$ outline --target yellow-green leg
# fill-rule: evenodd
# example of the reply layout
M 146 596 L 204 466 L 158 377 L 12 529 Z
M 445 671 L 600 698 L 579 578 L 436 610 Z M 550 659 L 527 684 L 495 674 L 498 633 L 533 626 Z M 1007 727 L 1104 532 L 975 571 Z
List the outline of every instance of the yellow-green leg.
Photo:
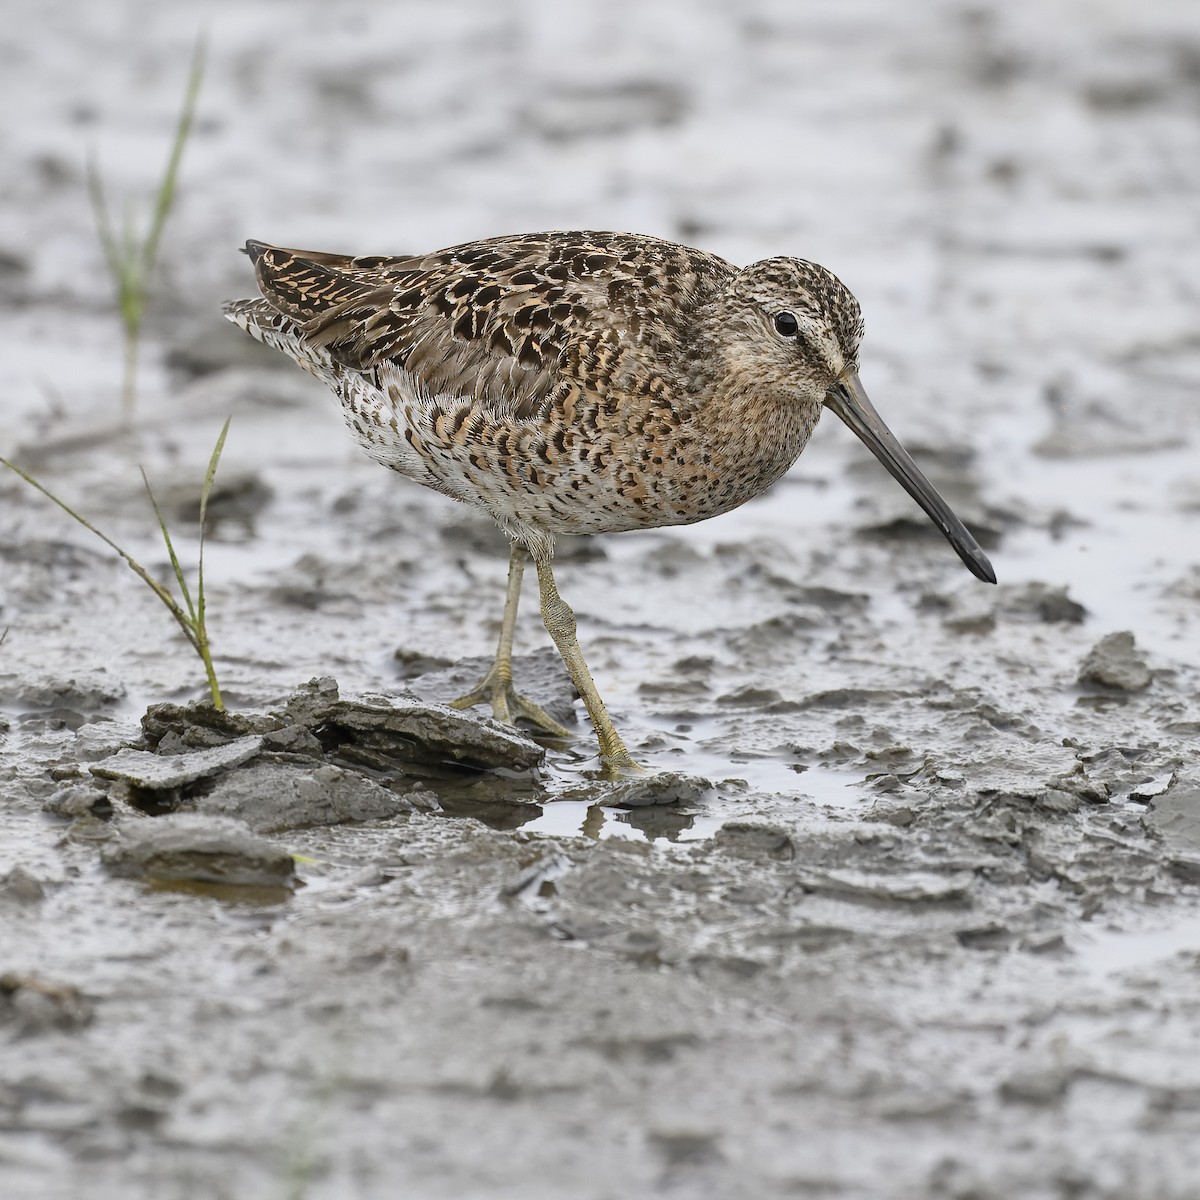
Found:
M 576 621 L 572 610 L 560 597 L 553 578 L 549 557 L 535 559 L 543 620 L 566 666 L 574 684 L 583 699 L 597 735 L 602 760 L 607 768 L 639 770 L 615 729 L 592 679 L 576 638 Z
M 495 719 L 514 726 L 518 717 L 526 719 L 545 732 L 558 737 L 572 737 L 571 731 L 556 721 L 539 706 L 515 691 L 512 680 L 512 649 L 523 574 L 527 552 L 524 545 L 514 542 L 511 550 L 505 607 L 497 653 L 491 668 L 469 693 L 450 702 L 454 708 L 465 709 L 484 702 L 490 702 Z

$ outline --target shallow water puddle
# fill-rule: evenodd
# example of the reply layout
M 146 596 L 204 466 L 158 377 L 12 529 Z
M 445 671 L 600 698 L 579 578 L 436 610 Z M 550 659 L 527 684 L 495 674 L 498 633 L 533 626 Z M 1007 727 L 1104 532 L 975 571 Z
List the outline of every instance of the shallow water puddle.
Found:
M 1200 955 L 1200 913 L 1191 912 L 1164 928 L 1145 930 L 1104 930 L 1086 933 L 1074 947 L 1076 960 L 1084 971 L 1096 978 L 1102 978 L 1156 964 L 1184 953 Z
M 796 763 L 781 755 L 725 755 L 692 744 L 644 758 L 651 775 L 657 770 L 683 772 L 711 782 L 702 799 L 682 804 L 650 804 L 627 807 L 597 803 L 603 788 L 597 785 L 595 799 L 587 794 L 597 759 L 573 759 L 551 752 L 544 767 L 546 791 L 519 780 L 507 780 L 502 792 L 480 780 L 457 791 L 442 780 L 437 787 L 445 816 L 453 818 L 470 817 L 494 828 L 557 836 L 609 837 L 686 842 L 706 840 L 730 820 L 768 819 L 768 810 L 793 800 L 844 810 L 862 803 L 862 772 Z
M 861 772 L 838 770 L 821 765 L 799 762 L 795 755 L 784 752 L 766 753 L 734 750 L 724 753 L 714 747 L 729 731 L 719 719 L 693 720 L 685 738 L 676 726 L 658 725 L 661 736 L 675 744 L 665 757 L 675 761 L 654 763 L 708 778 L 715 786 L 744 784 L 751 793 L 803 797 L 820 804 L 845 807 L 861 799 L 853 787 L 863 781 Z
M 605 808 L 583 801 L 553 801 L 542 808 L 541 815 L 522 827 L 523 831 L 554 836 L 584 836 L 597 839 L 608 838 L 655 841 L 698 842 L 710 839 L 728 820 L 748 814 L 726 810 L 729 806 L 717 802 L 711 811 L 693 813 L 666 806 L 629 809 Z
M 531 808 L 540 814 L 521 824 L 522 831 L 557 836 L 613 837 L 680 842 L 699 842 L 711 838 L 727 821 L 767 818 L 763 799 L 770 796 L 811 802 L 824 807 L 844 809 L 861 802 L 861 774 L 815 765 L 801 769 L 773 756 L 727 757 L 690 747 L 679 766 L 712 782 L 713 786 L 696 805 L 654 805 L 626 808 L 601 806 L 586 799 L 550 799 Z M 558 777 L 578 781 L 564 772 Z

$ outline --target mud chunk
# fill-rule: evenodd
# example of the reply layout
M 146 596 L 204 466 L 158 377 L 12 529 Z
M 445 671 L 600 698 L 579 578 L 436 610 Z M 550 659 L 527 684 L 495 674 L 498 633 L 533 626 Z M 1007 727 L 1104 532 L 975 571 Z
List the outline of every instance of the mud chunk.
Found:
M 28 259 L 4 247 L 0 252 L 0 304 L 8 304 L 21 303 L 27 295 L 28 279 L 30 273 Z
M 315 731 L 325 745 L 346 742 L 400 762 L 452 763 L 479 769 L 503 768 L 527 770 L 539 764 L 546 754 L 542 747 L 511 727 L 491 719 L 473 716 L 444 704 L 425 703 L 410 696 L 363 695 L 340 698 L 336 683 L 327 677 L 312 681 L 288 700 L 288 716 Z
M 1070 598 L 1065 587 L 1054 588 L 1039 582 L 1031 582 L 1020 586 L 1004 589 L 996 606 L 997 612 L 1004 617 L 1020 620 L 1032 620 L 1047 623 L 1082 623 L 1088 611 L 1080 604 Z
M 1043 1106 L 1057 1105 L 1065 1096 L 1072 1081 L 1072 1072 L 1061 1066 L 1035 1066 L 1016 1071 L 1000 1084 L 999 1095 L 1006 1102 Z
M 339 700 L 339 689 L 336 680 L 328 675 L 313 679 L 302 685 L 289 697 L 286 707 L 286 716 L 296 724 L 311 728 L 319 725 L 328 707 Z
M 875 502 L 880 514 L 878 518 L 859 525 L 856 531 L 859 536 L 889 544 L 904 541 L 931 541 L 942 536 L 936 526 L 899 499 L 888 496 Z M 1004 531 L 998 521 L 986 510 L 971 501 L 955 503 L 956 508 L 980 545 L 987 550 L 998 548 Z
M 142 743 L 142 734 L 139 724 L 135 721 L 123 719 L 119 720 L 103 719 L 79 727 L 75 732 L 74 758 L 80 762 L 105 758 L 125 747 L 132 747 Z
M 1129 797 L 1132 801 L 1145 803 L 1166 792 L 1176 780 L 1175 772 L 1171 772 L 1140 782 L 1130 790 Z
M 437 808 L 432 792 L 417 789 L 401 796 L 370 779 L 332 765 L 323 765 L 310 772 L 279 764 L 261 763 L 222 777 L 210 792 L 187 802 L 188 809 L 213 816 L 236 818 L 258 834 L 384 819 L 404 813 Z
M 757 687 L 752 685 L 747 685 L 737 689 L 733 692 L 722 695 L 717 698 L 717 704 L 727 707 L 750 708 L 762 708 L 779 702 L 782 698 L 779 692 L 772 688 Z
M 444 763 L 450 762 L 481 769 L 504 768 L 524 770 L 537 766 L 545 757 L 545 750 L 530 738 L 490 718 L 473 717 L 446 705 L 426 704 L 411 700 L 377 697 L 340 702 L 329 714 L 330 724 L 353 733 L 354 741 L 409 761 Z
M 319 740 L 304 726 L 292 725 L 264 734 L 262 739 L 264 751 L 318 758 L 322 755 L 323 749 Z
M 1094 778 L 1085 770 L 1083 763 L 1076 763 L 1071 771 L 1059 774 L 1047 780 L 1048 787 L 1073 794 L 1086 804 L 1106 804 L 1112 793 L 1110 783 L 1102 779 Z
M 848 870 L 812 874 L 799 881 L 805 891 L 863 903 L 922 905 L 971 906 L 971 877 L 962 874 L 946 876 L 925 872 L 912 872 L 887 875 Z
M 126 782 L 134 787 L 149 791 L 173 790 L 240 765 L 258 754 L 263 744 L 262 736 L 252 735 L 211 748 L 174 755 L 161 755 L 146 751 L 124 750 L 89 767 L 96 777 Z
M 1136 648 L 1133 634 L 1126 630 L 1107 635 L 1096 644 L 1084 659 L 1078 678 L 1080 683 L 1096 685 L 1122 691 L 1140 691 L 1146 689 L 1151 681 L 1151 673 L 1144 659 Z
M 73 986 L 55 983 L 35 976 L 7 973 L 0 976 L 0 1027 L 13 1026 L 24 1035 L 54 1031 L 72 1031 L 86 1026 L 92 1019 L 92 1007 L 85 997 Z
M 1091 753 L 1080 753 L 1081 764 L 1077 769 L 1087 774 L 1082 777 L 1089 779 L 1104 790 L 1106 798 L 1118 794 L 1144 803 L 1165 791 L 1181 761 L 1177 756 L 1163 757 L 1147 746 L 1123 745 L 1106 747 Z M 1070 776 L 1062 776 L 1050 781 L 1051 785 L 1073 790 Z M 1081 798 L 1089 798 L 1080 791 Z
M 724 1162 L 716 1133 L 670 1130 L 656 1130 L 649 1133 L 648 1142 L 652 1149 L 660 1155 L 667 1169 L 689 1168 L 707 1166 Z
M 806 603 L 814 605 L 840 617 L 844 617 L 851 614 L 863 614 L 867 609 L 871 600 L 867 594 L 847 592 L 823 586 L 802 586 L 797 589 L 799 599 Z
M 54 792 L 43 804 L 43 810 L 56 816 L 71 818 L 105 815 L 112 810 L 107 794 L 98 788 L 82 784 L 69 784 Z
M 727 638 L 729 649 L 740 657 L 750 661 L 776 662 L 780 646 L 811 636 L 811 631 L 829 624 L 829 619 L 823 611 L 815 607 L 786 612 L 730 633 Z
M 1193 565 L 1184 575 L 1162 589 L 1161 595 L 1168 598 L 1192 602 L 1200 601 L 1200 566 Z M 1200 485 L 1197 485 L 1196 494 L 1197 498 L 1194 504 L 1189 503 L 1183 507 L 1185 511 L 1200 511 Z
M 179 740 L 171 746 L 198 748 L 220 745 L 231 740 L 272 731 L 280 727 L 283 722 L 277 717 L 251 713 L 247 714 L 215 709 L 210 702 L 197 701 L 186 705 L 167 703 L 150 705 L 142 719 L 142 729 L 147 739 L 156 747 L 170 732 Z
M 417 649 L 398 647 L 392 655 L 400 678 L 405 681 L 448 669 L 453 666 L 452 660 L 435 655 L 431 655 Z
M 205 531 L 210 536 L 219 528 L 225 540 L 232 540 L 228 528 L 232 526 L 235 533 L 247 540 L 254 535 L 256 519 L 274 498 L 274 491 L 256 472 L 225 472 L 216 480 L 209 497 L 205 513 Z M 171 520 L 181 525 L 195 526 L 199 522 L 200 511 L 199 500 L 194 483 L 190 481 L 155 490 L 160 504 Z
M 1042 811 L 1051 813 L 1066 814 L 1078 812 L 1082 806 L 1083 801 L 1081 796 L 1073 791 L 1049 787 L 1036 796 L 1036 803 Z
M 989 922 L 983 925 L 959 930 L 955 933 L 955 940 L 964 948 L 975 950 L 996 950 L 1008 948 L 1015 939 L 1012 930 L 1001 924 L 994 922 Z
M 986 608 L 983 601 L 977 599 L 972 602 L 963 604 L 960 609 L 944 619 L 943 625 L 949 632 L 961 635 L 984 635 L 992 633 L 996 626 L 996 614 Z
M 865 818 L 870 821 L 884 823 L 903 828 L 909 826 L 916 820 L 917 814 L 915 810 L 906 804 L 884 801 L 874 803 Z
M 20 905 L 34 904 L 45 897 L 45 886 L 43 882 L 23 867 L 18 865 L 12 868 L 0 881 L 0 904 L 8 903 Z
M 14 674 L 0 675 L 0 699 L 28 709 L 73 709 L 83 712 L 96 710 L 115 703 L 125 696 L 125 686 L 118 680 L 110 678 L 101 667 L 92 671 L 80 671 L 67 676 L 45 674 L 31 678 Z
M 689 544 L 677 541 L 671 541 L 655 547 L 654 551 L 646 556 L 645 563 L 649 570 L 665 578 L 676 578 L 706 563 L 706 557 Z
M 1159 835 L 1171 848 L 1183 853 L 1200 854 L 1200 781 L 1181 781 L 1150 801 L 1144 819 L 1144 824 Z
M 751 858 L 770 858 L 780 860 L 791 860 L 795 854 L 794 844 L 787 832 L 776 826 L 760 823 L 735 821 L 727 823 L 718 829 L 713 838 L 714 846 L 729 853 Z
M 1200 883 L 1200 855 L 1194 854 L 1190 855 L 1179 855 L 1171 859 L 1168 864 L 1168 869 L 1175 878 L 1186 885 L 1194 886 Z
M 825 690 L 810 694 L 799 702 L 798 707 L 803 710 L 812 709 L 862 709 L 877 705 L 881 705 L 906 695 L 906 693 L 894 690 L 882 689 L 867 689 L 847 687 Z
M 103 851 L 103 862 L 117 875 L 168 882 L 196 882 L 246 886 L 278 886 L 290 880 L 294 873 L 293 857 L 278 845 L 254 834 L 240 821 L 189 813 L 182 813 L 125 823 L 118 841 Z

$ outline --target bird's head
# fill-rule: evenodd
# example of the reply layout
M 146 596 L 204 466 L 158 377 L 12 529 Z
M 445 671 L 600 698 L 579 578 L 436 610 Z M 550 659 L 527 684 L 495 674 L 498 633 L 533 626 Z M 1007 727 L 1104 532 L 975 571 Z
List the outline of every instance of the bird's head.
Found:
M 720 333 L 727 368 L 753 385 L 800 402 L 822 403 L 827 392 L 844 372 L 855 369 L 863 330 L 861 311 L 853 295 L 837 277 L 819 265 L 796 258 L 776 257 L 751 264 L 730 279 L 719 304 Z
M 854 432 L 935 523 L 972 573 L 982 580 L 995 583 L 994 571 L 983 551 L 887 427 L 869 399 L 858 377 L 858 353 L 863 334 L 863 321 L 858 301 L 837 277 L 820 265 L 797 258 L 778 257 L 755 262 L 733 275 L 716 307 L 717 335 L 722 344 L 725 369 L 747 387 L 770 393 L 782 402 L 812 406 L 814 422 L 822 404 L 832 410 Z

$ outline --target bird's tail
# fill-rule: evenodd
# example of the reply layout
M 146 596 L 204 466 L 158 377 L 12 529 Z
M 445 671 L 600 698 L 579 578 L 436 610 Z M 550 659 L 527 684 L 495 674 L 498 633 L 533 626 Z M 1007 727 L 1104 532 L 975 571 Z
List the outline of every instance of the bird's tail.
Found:
M 233 300 L 223 306 L 224 316 L 260 342 L 283 353 L 316 378 L 328 383 L 340 371 L 327 350 L 311 345 L 293 320 L 272 306 L 269 301 L 260 298 Z

